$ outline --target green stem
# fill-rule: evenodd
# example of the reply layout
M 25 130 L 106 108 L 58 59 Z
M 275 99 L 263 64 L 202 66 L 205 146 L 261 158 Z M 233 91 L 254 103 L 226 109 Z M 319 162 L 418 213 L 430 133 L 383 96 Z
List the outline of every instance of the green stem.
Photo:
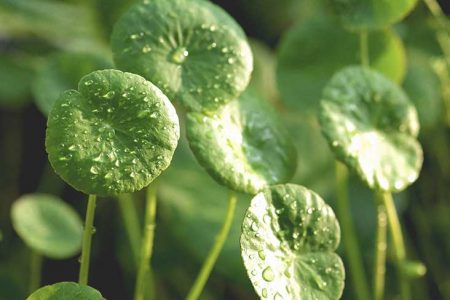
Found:
M 402 271 L 402 265 L 406 259 L 406 254 L 403 236 L 400 223 L 398 217 L 394 202 L 392 196 L 390 192 L 383 192 L 382 195 L 382 200 L 386 208 L 388 224 L 393 244 L 395 260 L 396 260 L 397 274 L 401 292 L 401 299 L 406 300 L 412 299 L 411 298 L 409 287 L 408 280 L 404 275 Z
M 42 255 L 33 250 L 31 250 L 30 263 L 30 269 L 31 267 L 30 273 L 29 292 L 31 293 L 38 289 L 40 287 L 41 281 L 41 272 L 43 259 Z
M 145 295 L 145 287 L 146 279 L 151 278 L 149 275 L 150 269 L 150 263 L 152 254 L 154 237 L 155 226 L 156 208 L 157 204 L 156 189 L 155 187 L 149 186 L 147 190 L 145 217 L 145 225 L 143 234 L 141 247 L 139 267 L 137 275 L 134 300 L 143 300 Z
M 365 67 L 369 67 L 369 49 L 368 34 L 367 30 L 361 30 L 360 33 L 360 53 L 361 65 Z
M 86 214 L 84 230 L 83 235 L 82 247 L 79 276 L 79 283 L 87 286 L 88 280 L 89 267 L 92 236 L 94 232 L 94 227 L 93 227 L 95 211 L 96 203 L 96 195 L 89 195 L 88 204 Z
M 354 291 L 357 299 L 370 299 L 370 294 L 365 271 L 363 266 L 362 259 L 358 245 L 357 237 L 353 222 L 352 221 L 348 199 L 348 173 L 346 167 L 340 163 L 336 161 L 337 205 L 337 212 L 343 233 L 343 240 L 344 246 L 347 256 L 349 262 L 350 274 L 353 284 Z
M 138 214 L 136 208 L 132 194 L 123 194 L 118 196 L 118 202 L 122 216 L 129 241 L 131 249 L 135 262 L 137 269 L 139 266 L 139 257 L 140 245 L 141 231 Z
M 383 194 L 377 191 L 376 194 L 377 216 L 377 228 L 376 233 L 375 254 L 374 273 L 373 277 L 374 283 L 374 300 L 383 300 L 385 282 L 386 260 L 387 240 L 386 242 L 387 228 L 387 221 L 386 208 L 383 201 Z
M 192 286 L 186 299 L 189 300 L 195 300 L 199 298 L 213 268 L 217 260 L 225 242 L 232 224 L 233 219 L 237 202 L 237 198 L 235 192 L 229 191 L 228 206 L 223 225 L 220 231 L 216 237 L 215 242 L 202 266 L 201 270 Z

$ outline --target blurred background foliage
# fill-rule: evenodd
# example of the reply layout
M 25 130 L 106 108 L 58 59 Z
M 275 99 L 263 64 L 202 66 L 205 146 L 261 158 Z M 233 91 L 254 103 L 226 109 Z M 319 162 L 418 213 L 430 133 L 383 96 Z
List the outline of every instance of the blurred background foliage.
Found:
M 29 251 L 13 231 L 10 218 L 10 205 L 21 195 L 38 191 L 59 195 L 83 216 L 86 203 L 85 197 L 62 182 L 49 167 L 44 147 L 46 115 L 57 90 L 74 88 L 81 77 L 92 70 L 112 66 L 109 37 L 114 22 L 133 0 L 0 0 L 0 300 L 24 299 L 27 293 Z M 325 0 L 217 0 L 219 4 L 237 20 L 248 34 L 255 58 L 255 69 L 250 87 L 271 102 L 284 120 L 297 146 L 299 159 L 296 176 L 290 181 L 312 188 L 333 206 L 335 185 L 333 157 L 321 135 L 315 112 L 323 85 L 333 72 L 347 64 L 358 63 L 354 35 L 340 29 Z M 450 71 L 436 36 L 439 26 L 421 1 L 411 14 L 391 31 L 370 37 L 377 56 L 374 67 L 383 70 L 401 84 L 417 107 L 422 128 L 420 138 L 425 154 L 425 161 L 418 181 L 406 191 L 396 196 L 410 256 L 424 262 L 428 270 L 425 276 L 413 283 L 414 299 L 450 299 L 450 127 L 448 106 L 450 95 Z M 188 290 L 219 229 L 226 207 L 226 189 L 213 181 L 197 164 L 183 135 L 170 168 L 157 180 L 159 203 L 154 257 L 153 261 L 158 299 L 182 299 Z M 91 285 L 101 291 L 107 299 L 131 299 L 134 280 L 134 264 L 116 199 L 102 199 L 98 204 L 91 270 Z M 204 293 L 201 299 L 256 299 L 241 260 L 238 241 L 241 221 L 251 196 L 241 195 L 231 234 Z M 367 270 L 372 270 L 375 219 L 374 199 L 371 192 L 355 177 L 351 177 L 350 188 L 351 206 Z M 76 281 L 78 270 L 78 257 L 64 260 L 44 260 L 43 284 L 65 281 Z M 283 84 L 286 75 L 277 71 L 277 66 L 288 65 L 298 83 L 295 90 L 280 93 L 276 83 Z M 387 300 L 393 297 L 395 280 L 392 276 L 392 260 L 388 258 Z M 351 286 L 347 281 L 343 299 L 354 299 Z M 142 206 L 144 194 L 136 193 L 136 206 Z M 288 42 L 295 32 L 302 32 L 302 38 Z M 443 0 L 442 7 L 449 13 L 449 1 Z

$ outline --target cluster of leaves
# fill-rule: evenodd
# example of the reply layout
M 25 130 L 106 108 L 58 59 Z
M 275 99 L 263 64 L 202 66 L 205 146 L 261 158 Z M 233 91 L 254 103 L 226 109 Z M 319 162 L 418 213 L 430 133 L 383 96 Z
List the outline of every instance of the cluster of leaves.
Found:
M 248 41 L 240 26 L 219 7 L 206 1 L 184 0 L 143 0 L 124 11 L 124 2 L 115 6 L 99 19 L 106 24 L 101 31 L 93 24 L 98 20 L 91 6 L 106 8 L 104 1 L 83 5 L 39 1 L 41 8 L 26 0 L 0 2 L 0 15 L 11 21 L 2 29 L 8 36 L 37 35 L 51 46 L 78 52 L 53 54 L 44 61 L 34 55 L 10 53 L 1 65 L 10 66 L 0 71 L 0 90 L 6 106 L 23 106 L 31 90 L 38 107 L 48 118 L 46 146 L 50 162 L 57 174 L 78 191 L 106 197 L 137 191 L 147 186 L 171 164 L 159 181 L 161 223 L 168 225 L 170 233 L 183 243 L 182 247 L 200 260 L 205 257 L 225 210 L 225 190 L 206 177 L 194 162 L 189 147 L 199 163 L 216 182 L 231 190 L 240 192 L 236 220 L 217 266 L 219 273 L 246 285 L 239 253 L 239 235 L 243 262 L 255 290 L 261 298 L 339 299 L 344 289 L 344 270 L 340 257 L 334 253 L 340 241 L 340 229 L 333 211 L 317 194 L 302 186 L 285 182 L 301 183 L 331 198 L 330 170 L 333 160 L 321 136 L 316 116 L 320 108 L 320 124 L 330 148 L 369 188 L 379 191 L 401 191 L 417 179 L 422 162 L 422 150 L 417 140 L 419 119 L 425 130 L 436 127 L 440 104 L 439 81 L 446 78 L 436 76 L 428 61 L 428 53 L 401 29 L 386 28 L 406 16 L 415 5 L 415 1 L 398 1 L 395 6 L 379 7 L 368 1 L 327 1 L 338 21 L 320 4 L 299 4 L 292 0 L 275 12 L 267 0 L 257 5 L 263 15 L 265 9 L 276 14 L 295 6 L 310 9 L 301 11 L 303 21 L 286 32 L 279 45 L 277 57 L 257 41 Z M 79 252 L 81 244 L 81 222 L 74 212 L 50 195 L 34 194 L 18 199 L 12 210 L 14 228 L 30 248 L 46 257 L 58 259 L 70 257 Z M 46 287 L 33 294 L 29 299 L 45 299 L 63 294 L 70 298 L 102 299 L 101 294 L 88 287 L 67 282 Z M 368 35 L 368 60 L 371 68 L 357 67 L 360 48 L 355 30 L 373 30 Z M 286 27 L 288 19 L 269 27 L 270 39 Z M 418 108 L 418 116 L 407 96 L 397 85 L 403 82 L 406 91 Z M 69 15 L 80 16 L 82 26 L 71 26 Z M 50 22 L 73 31 L 62 36 Z M 106 42 L 111 32 L 112 63 Z M 93 53 L 79 53 L 88 44 Z M 284 121 L 279 118 L 275 106 L 284 113 Z M 25 83 L 18 88 L 11 88 L 17 80 Z M 276 78 L 280 94 L 275 86 L 275 59 L 277 63 Z M 34 65 L 38 71 L 34 77 L 30 70 Z M 249 1 L 242 8 L 253 7 Z M 435 102 L 422 104 L 431 98 Z

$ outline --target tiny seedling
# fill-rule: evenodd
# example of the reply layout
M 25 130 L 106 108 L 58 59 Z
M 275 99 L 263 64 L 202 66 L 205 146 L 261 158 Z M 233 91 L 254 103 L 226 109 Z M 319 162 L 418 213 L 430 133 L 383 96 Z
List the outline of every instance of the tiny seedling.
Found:
M 315 193 L 301 186 L 290 184 L 285 185 L 276 185 L 265 189 L 253 198 L 245 216 L 242 227 L 241 242 L 242 257 L 249 277 L 258 295 L 263 299 L 339 299 L 343 292 L 345 273 L 343 264 L 339 256 L 334 253 L 340 241 L 340 228 L 332 209 Z
M 76 300 L 104 300 L 100 292 L 91 287 L 85 285 L 79 284 L 72 282 L 62 282 L 51 285 L 45 286 L 36 291 L 25 300 Z

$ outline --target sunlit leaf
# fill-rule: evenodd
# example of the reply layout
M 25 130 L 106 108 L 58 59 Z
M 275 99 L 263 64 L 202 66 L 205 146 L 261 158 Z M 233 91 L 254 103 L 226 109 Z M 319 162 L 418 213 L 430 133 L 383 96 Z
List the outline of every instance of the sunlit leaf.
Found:
M 332 209 L 315 193 L 301 186 L 290 184 L 273 186 L 256 195 L 252 200 L 243 222 L 241 238 L 241 245 L 242 257 L 249 277 L 258 295 L 263 299 L 339 299 L 343 291 L 345 274 L 344 268 L 340 257 L 334 253 L 340 241 L 340 228 Z
M 332 150 L 339 160 L 343 161 L 351 170 L 355 171 L 370 188 L 386 191 L 401 191 L 417 179 L 423 161 L 422 148 L 416 139 L 419 129 L 419 125 L 416 111 L 406 95 L 399 87 L 377 72 L 361 67 L 347 67 L 333 76 L 324 91 L 321 103 L 320 120 L 323 132 Z
M 329 0 L 335 12 L 346 27 L 353 29 L 376 29 L 385 28 L 403 19 L 414 7 L 418 0 L 396 0 L 392 1 L 378 0 Z
M 188 114 L 186 127 L 190 146 L 199 162 L 217 182 L 234 190 L 251 194 L 257 192 L 267 185 L 286 182 L 292 177 L 296 167 L 296 151 L 285 129 L 269 104 L 249 92 L 245 92 L 240 98 L 229 103 L 211 115 L 193 112 Z
M 91 287 L 85 285 L 81 285 L 74 282 L 61 282 L 51 285 L 45 286 L 39 289 L 30 295 L 26 300 L 102 300 L 104 299 L 100 293 L 100 292 Z
M 286 33 L 281 42 L 278 51 L 277 81 L 283 101 L 290 107 L 297 107 L 302 110 L 309 110 L 316 111 L 319 104 L 322 89 L 333 74 L 343 67 L 360 62 L 360 52 L 359 36 L 343 29 L 332 20 L 320 16 L 294 27 Z M 380 72 L 392 80 L 402 82 L 406 69 L 405 54 L 401 39 L 391 30 L 382 30 L 370 33 L 368 38 L 369 50 L 369 59 L 371 67 Z
M 71 90 L 65 92 L 54 105 L 49 115 L 46 142 L 49 159 L 57 174 L 76 189 L 88 194 L 96 194 L 102 196 L 135 191 L 144 188 L 169 165 L 179 137 L 179 125 L 175 110 L 165 95 L 155 86 L 138 75 L 114 70 L 95 71 L 82 78 L 79 84 L 79 91 Z
M 82 233 L 82 221 L 76 212 L 67 204 L 55 196 L 44 194 L 28 194 L 15 201 L 12 207 L 11 216 L 13 225 L 16 231 L 28 247 L 41 254 L 51 258 L 64 259 L 72 256 L 79 252 L 81 247 Z
M 250 49 L 243 32 L 239 25 L 219 7 L 207 1 L 177 0 L 154 0 L 138 3 L 125 13 L 115 26 L 112 36 L 112 47 L 115 61 L 119 68 L 139 74 L 152 81 L 159 87 L 172 99 L 179 99 L 189 110 L 200 111 L 213 110 L 237 97 L 246 87 L 249 81 L 252 68 L 252 57 Z

